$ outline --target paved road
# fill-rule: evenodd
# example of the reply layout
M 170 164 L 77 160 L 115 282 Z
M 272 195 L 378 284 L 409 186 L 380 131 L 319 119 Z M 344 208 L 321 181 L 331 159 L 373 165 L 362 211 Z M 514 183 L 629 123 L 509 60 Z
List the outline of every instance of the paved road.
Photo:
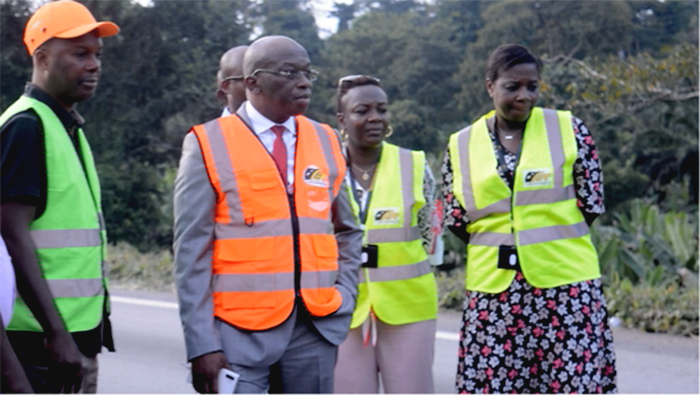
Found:
M 190 384 L 186 383 L 188 369 L 184 366 L 185 355 L 183 338 L 174 295 L 166 293 L 154 293 L 113 290 L 112 307 L 112 321 L 118 353 L 105 353 L 100 356 L 99 393 L 130 393 L 173 394 L 194 393 Z M 649 334 L 631 330 L 617 328 L 613 330 L 617 356 L 618 386 L 620 393 L 651 393 L 698 394 L 698 339 L 658 334 Z M 453 383 L 456 365 L 457 335 L 460 318 L 457 312 L 441 312 L 438 323 L 434 372 L 437 393 L 454 393 Z

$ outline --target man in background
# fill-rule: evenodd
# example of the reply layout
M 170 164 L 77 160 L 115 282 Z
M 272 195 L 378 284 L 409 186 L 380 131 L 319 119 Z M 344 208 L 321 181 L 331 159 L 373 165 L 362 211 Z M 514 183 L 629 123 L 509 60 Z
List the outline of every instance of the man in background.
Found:
M 240 106 L 246 99 L 246 92 L 243 73 L 243 63 L 244 55 L 248 46 L 244 45 L 231 48 L 227 52 L 223 54 L 220 60 L 220 66 L 219 73 L 216 78 L 220 81 L 218 85 L 217 96 L 224 99 L 225 106 L 221 116 L 226 116 L 236 112 Z

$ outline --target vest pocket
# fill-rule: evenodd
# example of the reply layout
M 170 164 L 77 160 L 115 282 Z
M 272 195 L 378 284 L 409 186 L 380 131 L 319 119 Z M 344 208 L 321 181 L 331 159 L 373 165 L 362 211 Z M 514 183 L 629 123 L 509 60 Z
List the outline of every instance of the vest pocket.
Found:
M 216 261 L 223 263 L 228 262 L 272 261 L 274 248 L 272 238 L 260 237 L 262 238 L 248 238 L 221 240 L 217 241 L 216 252 Z M 249 268 L 246 272 L 251 272 Z
M 314 250 L 317 257 L 322 258 L 332 258 L 337 260 L 338 256 L 338 248 L 336 238 L 332 235 L 315 235 L 312 237 Z
M 266 171 L 252 172 L 249 175 L 249 182 L 250 190 L 246 193 L 242 193 L 243 205 L 247 212 L 254 216 L 254 221 L 263 221 L 271 219 L 281 219 L 289 217 L 289 203 L 287 197 L 287 192 L 280 175 L 276 170 L 264 170 Z
M 251 189 L 258 191 L 272 189 L 280 186 L 282 182 L 281 177 L 278 172 L 265 170 L 267 171 L 251 172 L 250 175 L 250 183 Z

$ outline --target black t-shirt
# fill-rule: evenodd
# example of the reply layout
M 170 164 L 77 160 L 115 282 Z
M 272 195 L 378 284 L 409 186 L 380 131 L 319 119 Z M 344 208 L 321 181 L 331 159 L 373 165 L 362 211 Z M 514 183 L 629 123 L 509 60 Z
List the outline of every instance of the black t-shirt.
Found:
M 36 210 L 35 220 L 45 212 L 47 195 L 47 178 L 43 124 L 34 110 L 28 110 L 15 115 L 0 127 L 0 203 L 15 202 L 35 206 Z M 24 95 L 40 101 L 50 107 L 69 133 L 77 153 L 82 161 L 82 154 L 77 139 L 77 129 L 81 127 L 84 119 L 76 112 L 69 112 L 59 103 L 35 85 L 28 83 Z M 114 351 L 111 326 L 106 310 L 101 324 L 93 330 L 72 333 L 75 341 L 81 352 L 87 356 L 94 356 L 104 345 L 109 351 Z M 13 331 L 13 340 L 20 342 L 43 342 L 43 333 L 17 331 Z

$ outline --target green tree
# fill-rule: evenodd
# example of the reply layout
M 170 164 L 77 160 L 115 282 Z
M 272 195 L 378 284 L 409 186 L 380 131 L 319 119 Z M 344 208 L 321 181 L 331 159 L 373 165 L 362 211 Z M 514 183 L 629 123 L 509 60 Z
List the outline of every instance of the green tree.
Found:
M 697 205 L 697 191 L 698 113 L 698 46 L 691 44 L 681 44 L 667 50 L 667 57 L 656 59 L 645 53 L 620 60 L 616 55 L 583 61 L 573 60 L 567 63 L 553 62 L 545 66 L 542 101 L 554 107 L 571 109 L 576 115 L 584 120 L 595 135 L 603 162 L 606 180 L 606 204 L 611 211 L 620 203 L 642 195 L 655 196 L 659 203 L 665 200 L 674 183 L 682 183 L 683 175 L 691 173 L 689 204 Z
M 3 111 L 13 103 L 23 92 L 25 83 L 31 79 L 32 61 L 23 43 L 22 38 L 25 24 L 33 10 L 32 2 L 28 0 L 2 0 L 0 4 L 0 44 L 2 51 L 2 57 L 0 57 L 0 70 L 2 74 L 0 80 L 0 109 Z
M 467 46 L 457 79 L 461 85 L 461 92 L 457 97 L 461 110 L 473 120 L 492 107 L 484 87 L 485 65 L 491 52 L 501 45 L 511 43 L 525 45 L 537 56 L 544 58 L 565 61 L 591 56 L 615 54 L 629 49 L 632 29 L 631 12 L 627 3 L 614 1 L 531 1 L 510 0 L 494 3 L 483 10 L 482 18 L 485 22 L 483 27 L 478 32 L 477 40 Z
M 639 1 L 627 1 L 627 2 L 633 14 L 634 32 L 632 47 L 632 52 L 638 54 L 644 52 L 657 56 L 662 54 L 664 50 L 679 42 L 698 43 L 698 1 L 655 1 L 651 0 Z
M 292 38 L 304 46 L 312 59 L 317 59 L 323 46 L 323 42 L 318 35 L 318 28 L 313 16 L 310 12 L 300 9 L 299 6 L 292 8 L 280 7 L 265 15 L 265 19 L 263 23 L 263 35 L 284 35 Z M 290 1 L 288 4 L 294 3 Z
M 425 6 L 422 2 L 414 0 L 355 0 L 360 10 L 367 11 L 379 11 L 394 14 L 404 14 L 410 12 L 419 12 L 424 10 Z
M 483 27 L 484 21 L 481 16 L 482 10 L 488 6 L 493 1 L 479 0 L 462 1 L 446 0 L 438 0 L 436 7 L 436 19 L 438 23 L 450 29 L 449 35 L 444 37 L 449 41 L 454 42 L 460 50 L 465 48 L 466 44 L 474 42 L 477 38 L 477 31 Z
M 355 3 L 349 3 L 349 4 L 334 2 L 333 4 L 334 10 L 329 14 L 338 19 L 338 23 L 337 32 L 342 32 L 350 28 L 350 22 L 354 19 L 355 15 Z

